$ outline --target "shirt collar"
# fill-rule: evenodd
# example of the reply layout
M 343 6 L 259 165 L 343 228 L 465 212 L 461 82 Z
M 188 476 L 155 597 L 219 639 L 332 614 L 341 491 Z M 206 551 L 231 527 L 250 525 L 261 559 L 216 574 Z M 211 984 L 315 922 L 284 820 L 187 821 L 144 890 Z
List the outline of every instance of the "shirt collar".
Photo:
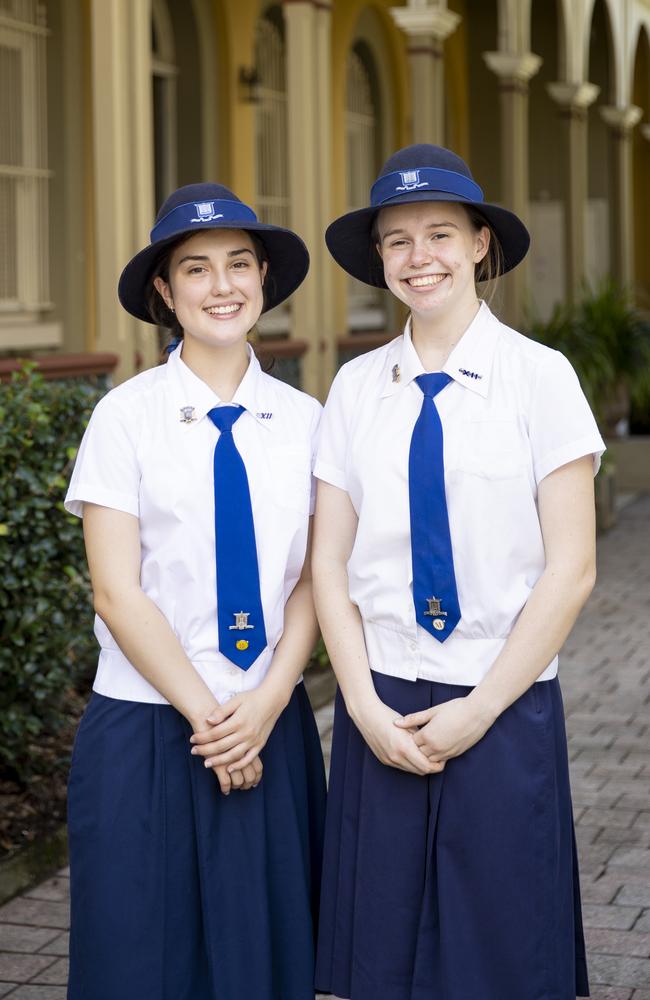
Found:
M 460 340 L 450 354 L 442 370 L 460 384 L 485 398 L 488 394 L 494 352 L 499 335 L 498 322 L 486 304 L 482 300 L 479 310 Z M 424 372 L 424 368 L 412 342 L 410 316 L 406 323 L 402 339 L 395 341 L 395 349 L 389 355 L 389 368 L 381 397 L 391 396 Z
M 212 408 L 222 403 L 217 394 L 197 375 L 186 365 L 182 358 L 182 342 L 170 355 L 166 364 L 168 378 L 172 386 L 174 401 L 179 420 L 184 423 L 193 423 L 202 420 Z M 259 362 L 250 345 L 247 345 L 249 364 L 230 404 L 242 406 L 262 426 L 270 428 L 269 414 L 273 409 L 274 401 L 269 397 Z

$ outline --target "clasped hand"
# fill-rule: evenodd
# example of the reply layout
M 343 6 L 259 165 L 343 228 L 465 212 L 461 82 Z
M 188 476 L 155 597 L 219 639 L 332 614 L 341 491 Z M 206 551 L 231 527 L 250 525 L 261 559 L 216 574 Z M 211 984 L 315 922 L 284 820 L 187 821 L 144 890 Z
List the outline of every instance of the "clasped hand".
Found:
M 227 794 L 227 776 L 233 787 L 244 789 L 255 786 L 261 778 L 262 766 L 259 756 L 268 739 L 282 707 L 260 687 L 254 690 L 238 695 L 211 711 L 204 730 L 195 732 L 191 738 L 192 754 L 202 756 L 206 767 L 214 769 L 223 791 Z
M 482 738 L 490 725 L 490 720 L 479 713 L 469 697 L 462 697 L 394 720 L 395 727 L 409 731 L 416 746 L 425 757 L 443 764 L 446 760 L 460 755 L 470 748 Z

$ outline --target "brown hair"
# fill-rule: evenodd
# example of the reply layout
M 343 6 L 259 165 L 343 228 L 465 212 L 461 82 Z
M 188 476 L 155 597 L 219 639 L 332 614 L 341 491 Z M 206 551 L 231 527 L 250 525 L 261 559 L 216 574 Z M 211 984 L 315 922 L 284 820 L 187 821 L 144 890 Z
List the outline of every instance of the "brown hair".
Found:
M 165 283 L 170 284 L 169 271 L 171 258 L 176 249 L 189 239 L 194 233 L 184 233 L 167 245 L 157 259 L 147 284 L 146 293 L 146 302 L 149 313 L 156 325 L 168 329 L 171 334 L 171 342 L 178 342 L 183 339 L 184 331 L 174 311 L 167 306 L 162 296 L 154 285 L 155 277 L 161 277 Z M 252 242 L 256 258 L 260 269 L 266 262 L 267 270 L 262 291 L 264 305 L 266 305 L 269 282 L 273 280 L 268 268 L 269 260 L 267 251 L 262 239 L 255 232 L 246 231 Z
M 498 278 L 504 273 L 504 256 L 501 244 L 492 226 L 475 206 L 463 206 L 468 216 L 470 223 L 477 233 L 484 227 L 488 229 L 490 238 L 488 250 L 485 256 L 475 266 L 475 283 L 487 283 L 488 287 L 484 298 L 489 304 L 492 300 L 496 291 Z

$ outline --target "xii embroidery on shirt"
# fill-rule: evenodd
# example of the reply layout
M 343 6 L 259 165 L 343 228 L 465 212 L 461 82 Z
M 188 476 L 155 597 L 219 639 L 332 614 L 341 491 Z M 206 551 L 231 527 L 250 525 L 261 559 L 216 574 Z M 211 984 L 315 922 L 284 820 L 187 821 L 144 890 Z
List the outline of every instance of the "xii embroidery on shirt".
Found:
M 272 412 L 258 412 L 256 415 L 259 419 L 268 420 L 272 418 L 273 414 Z
M 478 380 L 484 376 L 471 371 L 464 368 L 458 368 L 459 372 L 467 377 Z

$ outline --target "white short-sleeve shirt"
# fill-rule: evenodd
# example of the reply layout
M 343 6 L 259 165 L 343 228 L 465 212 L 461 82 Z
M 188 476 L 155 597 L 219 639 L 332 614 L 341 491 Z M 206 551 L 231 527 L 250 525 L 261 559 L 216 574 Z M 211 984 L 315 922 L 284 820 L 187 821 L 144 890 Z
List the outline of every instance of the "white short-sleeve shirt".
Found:
M 425 371 L 411 340 L 408 323 L 402 337 L 343 366 L 334 380 L 323 416 L 315 476 L 347 492 L 359 519 L 355 542 L 348 566 L 350 598 L 360 609 L 371 669 L 399 677 L 475 686 L 492 666 L 546 564 L 536 500 L 538 483 L 557 467 L 592 453 L 596 472 L 605 446 L 573 369 L 564 356 L 525 337 L 499 322 L 484 303 L 443 367 L 453 380 L 434 398 L 443 425 L 445 484 L 457 586 L 462 617 L 452 634 L 441 644 L 416 623 L 412 594 L 408 468 L 410 440 L 424 397 L 414 378 Z M 548 680 L 557 673 L 557 656 L 539 678 Z
M 285 605 L 300 575 L 306 551 L 309 516 L 313 509 L 312 468 L 321 409 L 319 402 L 263 372 L 251 351 L 248 369 L 232 401 L 246 410 L 233 426 L 233 437 L 247 469 L 255 527 L 262 601 L 268 645 L 247 672 L 234 665 L 218 652 L 213 474 L 213 455 L 219 432 L 206 413 L 222 403 L 213 391 L 183 363 L 181 346 L 171 354 L 167 363 L 138 375 L 109 392 L 96 406 L 80 446 L 65 504 L 67 511 L 82 517 L 85 501 L 116 509 L 139 517 L 141 545 L 141 587 L 166 617 L 193 664 L 219 702 L 259 685 L 268 669 L 274 649 L 283 633 Z M 146 702 L 166 702 L 125 657 L 104 622 L 97 615 L 94 630 L 101 648 L 94 690 L 109 697 Z

